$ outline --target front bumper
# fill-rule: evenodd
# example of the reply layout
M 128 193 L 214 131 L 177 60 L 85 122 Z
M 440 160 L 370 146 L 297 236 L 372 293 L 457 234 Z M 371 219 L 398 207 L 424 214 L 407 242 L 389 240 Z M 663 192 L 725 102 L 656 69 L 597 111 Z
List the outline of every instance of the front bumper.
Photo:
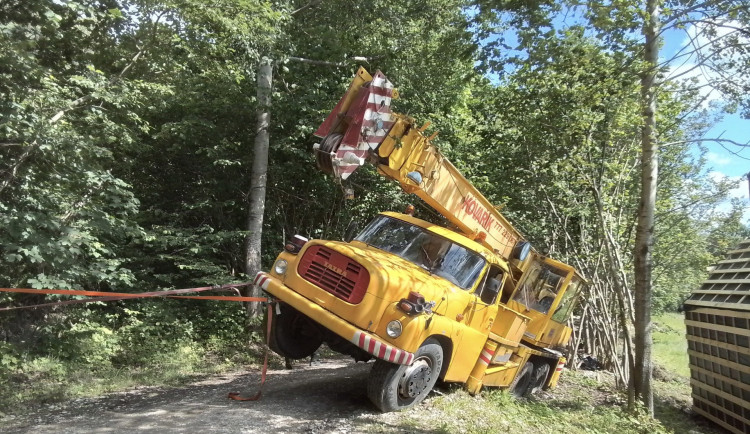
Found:
M 264 272 L 259 272 L 254 280 L 254 284 L 275 297 L 284 302 L 332 332 L 347 340 L 376 358 L 397 364 L 410 365 L 414 358 L 414 354 L 395 347 L 385 342 L 374 334 L 359 329 L 343 319 L 304 297 L 285 285 L 278 279 Z

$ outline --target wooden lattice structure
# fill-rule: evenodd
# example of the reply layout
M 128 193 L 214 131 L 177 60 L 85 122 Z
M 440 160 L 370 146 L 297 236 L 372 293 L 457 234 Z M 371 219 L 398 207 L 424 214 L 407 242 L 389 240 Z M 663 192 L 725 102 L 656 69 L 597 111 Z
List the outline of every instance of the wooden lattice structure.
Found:
M 750 239 L 742 242 L 737 249 L 729 252 L 727 258 L 719 262 L 699 289 L 693 291 L 684 305 L 691 376 L 691 383 L 694 411 L 735 433 L 750 433 L 750 243 Z

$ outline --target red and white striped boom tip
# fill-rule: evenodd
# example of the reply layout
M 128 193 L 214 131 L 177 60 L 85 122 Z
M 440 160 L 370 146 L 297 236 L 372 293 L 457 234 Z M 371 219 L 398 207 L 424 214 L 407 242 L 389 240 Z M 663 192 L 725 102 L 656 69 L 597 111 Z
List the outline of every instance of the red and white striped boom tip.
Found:
M 371 81 L 353 90 L 357 93 L 345 113 L 341 112 L 342 106 L 347 99 L 349 92 L 347 92 L 314 135 L 323 138 L 334 132 L 344 134 L 340 144 L 334 149 L 331 156 L 334 175 L 345 180 L 359 167 L 364 164 L 369 152 L 375 149 L 385 138 L 395 121 L 391 108 L 391 103 L 394 93 L 394 86 L 379 69 L 373 76 Z

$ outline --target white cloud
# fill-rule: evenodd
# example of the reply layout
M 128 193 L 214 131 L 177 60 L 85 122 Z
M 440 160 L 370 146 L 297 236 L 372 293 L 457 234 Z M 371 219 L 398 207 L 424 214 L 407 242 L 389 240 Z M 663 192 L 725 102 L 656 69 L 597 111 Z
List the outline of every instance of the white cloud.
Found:
M 724 166 L 729 164 L 733 161 L 730 157 L 722 156 L 713 152 L 708 152 L 706 155 L 706 159 L 710 162 L 715 164 L 719 166 Z

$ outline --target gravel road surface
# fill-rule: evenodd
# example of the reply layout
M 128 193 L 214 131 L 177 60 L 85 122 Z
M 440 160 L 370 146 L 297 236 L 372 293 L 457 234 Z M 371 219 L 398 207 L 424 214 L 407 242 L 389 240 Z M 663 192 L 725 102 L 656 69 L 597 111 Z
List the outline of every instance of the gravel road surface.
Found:
M 141 388 L 96 398 L 78 399 L 62 404 L 40 406 L 23 415 L 10 416 L 0 420 L 0 433 L 119 433 L 123 432 L 194 433 L 265 433 L 269 432 L 312 433 L 416 432 L 399 426 L 395 415 L 380 414 L 366 397 L 366 379 L 372 365 L 363 363 L 356 364 L 349 359 L 327 359 L 310 366 L 303 362 L 296 363 L 294 370 L 269 370 L 262 400 L 254 402 L 241 402 L 228 399 L 227 394 L 235 390 L 250 395 L 255 393 L 260 382 L 260 372 L 256 370 L 212 377 L 177 388 Z

